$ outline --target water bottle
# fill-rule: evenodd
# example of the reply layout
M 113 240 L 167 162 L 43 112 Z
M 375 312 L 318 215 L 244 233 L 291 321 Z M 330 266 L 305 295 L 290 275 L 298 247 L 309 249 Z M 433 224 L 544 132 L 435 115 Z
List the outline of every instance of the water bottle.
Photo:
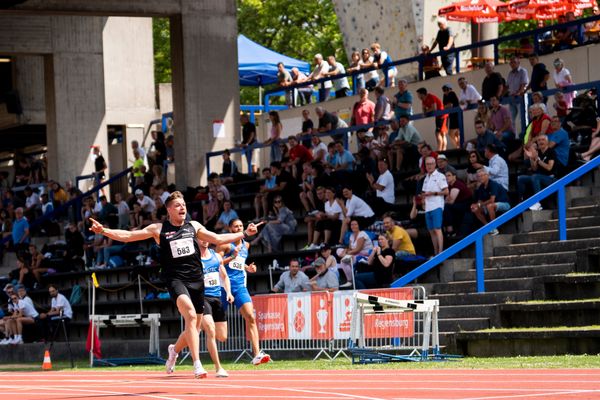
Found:
M 279 269 L 279 265 L 277 259 L 274 259 L 273 262 L 273 270 L 275 270 Z

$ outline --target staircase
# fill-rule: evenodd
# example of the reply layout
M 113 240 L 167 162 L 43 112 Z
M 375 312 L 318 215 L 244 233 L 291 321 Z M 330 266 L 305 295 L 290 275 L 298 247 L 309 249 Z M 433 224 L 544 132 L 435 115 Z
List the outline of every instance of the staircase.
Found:
M 600 353 L 600 189 L 596 178 L 594 186 L 567 188 L 570 206 L 567 210 L 567 241 L 558 241 L 558 212 L 545 210 L 525 213 L 522 219 L 531 221 L 529 232 L 486 238 L 485 279 L 486 293 L 476 293 L 476 273 L 473 259 L 456 259 L 439 268 L 450 268 L 450 282 L 429 284 L 429 298 L 440 300 L 439 327 L 442 341 L 450 350 L 471 356 L 501 356 Z

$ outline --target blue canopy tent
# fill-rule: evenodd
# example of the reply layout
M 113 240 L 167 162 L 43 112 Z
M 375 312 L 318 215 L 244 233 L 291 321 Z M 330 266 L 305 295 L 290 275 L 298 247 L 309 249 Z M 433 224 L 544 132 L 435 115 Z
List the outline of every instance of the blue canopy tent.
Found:
M 295 66 L 301 71 L 307 74 L 310 72 L 310 64 L 278 53 L 260 45 L 252 41 L 243 35 L 238 35 L 238 63 L 240 86 L 262 86 L 270 84 L 277 83 L 277 64 L 282 61 L 288 71 Z

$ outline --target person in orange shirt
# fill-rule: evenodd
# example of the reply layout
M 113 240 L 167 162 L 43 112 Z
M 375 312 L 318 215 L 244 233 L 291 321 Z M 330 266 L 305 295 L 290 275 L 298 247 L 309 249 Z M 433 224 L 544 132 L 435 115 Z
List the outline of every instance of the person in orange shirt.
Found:
M 431 113 L 437 111 L 444 110 L 444 106 L 441 99 L 433 94 L 428 92 L 426 88 L 420 88 L 417 90 L 417 94 L 422 103 L 423 114 Z M 447 140 L 446 136 L 447 130 L 447 122 L 448 114 L 435 117 L 435 126 L 437 145 L 437 151 L 445 151 L 447 148 Z

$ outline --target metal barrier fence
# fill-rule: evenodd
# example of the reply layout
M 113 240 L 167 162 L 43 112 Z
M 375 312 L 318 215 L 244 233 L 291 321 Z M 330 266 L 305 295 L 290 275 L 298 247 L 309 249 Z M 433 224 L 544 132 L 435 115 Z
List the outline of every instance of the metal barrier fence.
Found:
M 261 347 L 264 351 L 317 351 L 316 359 L 322 356 L 332 360 L 342 355 L 349 359 L 346 350 L 351 346 L 351 326 L 355 290 L 330 292 L 314 292 L 264 295 L 253 296 L 253 300 Z M 409 354 L 420 353 L 427 339 L 424 316 L 420 313 L 407 313 L 403 316 L 388 314 L 367 321 L 372 328 L 366 342 L 369 347 L 398 351 Z M 247 338 L 245 321 L 234 307 L 229 307 L 227 314 L 229 338 L 223 343 L 218 343 L 219 352 L 239 352 L 235 362 L 245 357 L 252 359 Z M 385 289 L 361 290 L 360 293 L 400 300 L 426 300 L 426 290 L 421 285 L 398 289 Z M 206 343 L 201 339 L 200 352 L 207 352 Z M 390 316 L 396 321 L 391 323 Z

